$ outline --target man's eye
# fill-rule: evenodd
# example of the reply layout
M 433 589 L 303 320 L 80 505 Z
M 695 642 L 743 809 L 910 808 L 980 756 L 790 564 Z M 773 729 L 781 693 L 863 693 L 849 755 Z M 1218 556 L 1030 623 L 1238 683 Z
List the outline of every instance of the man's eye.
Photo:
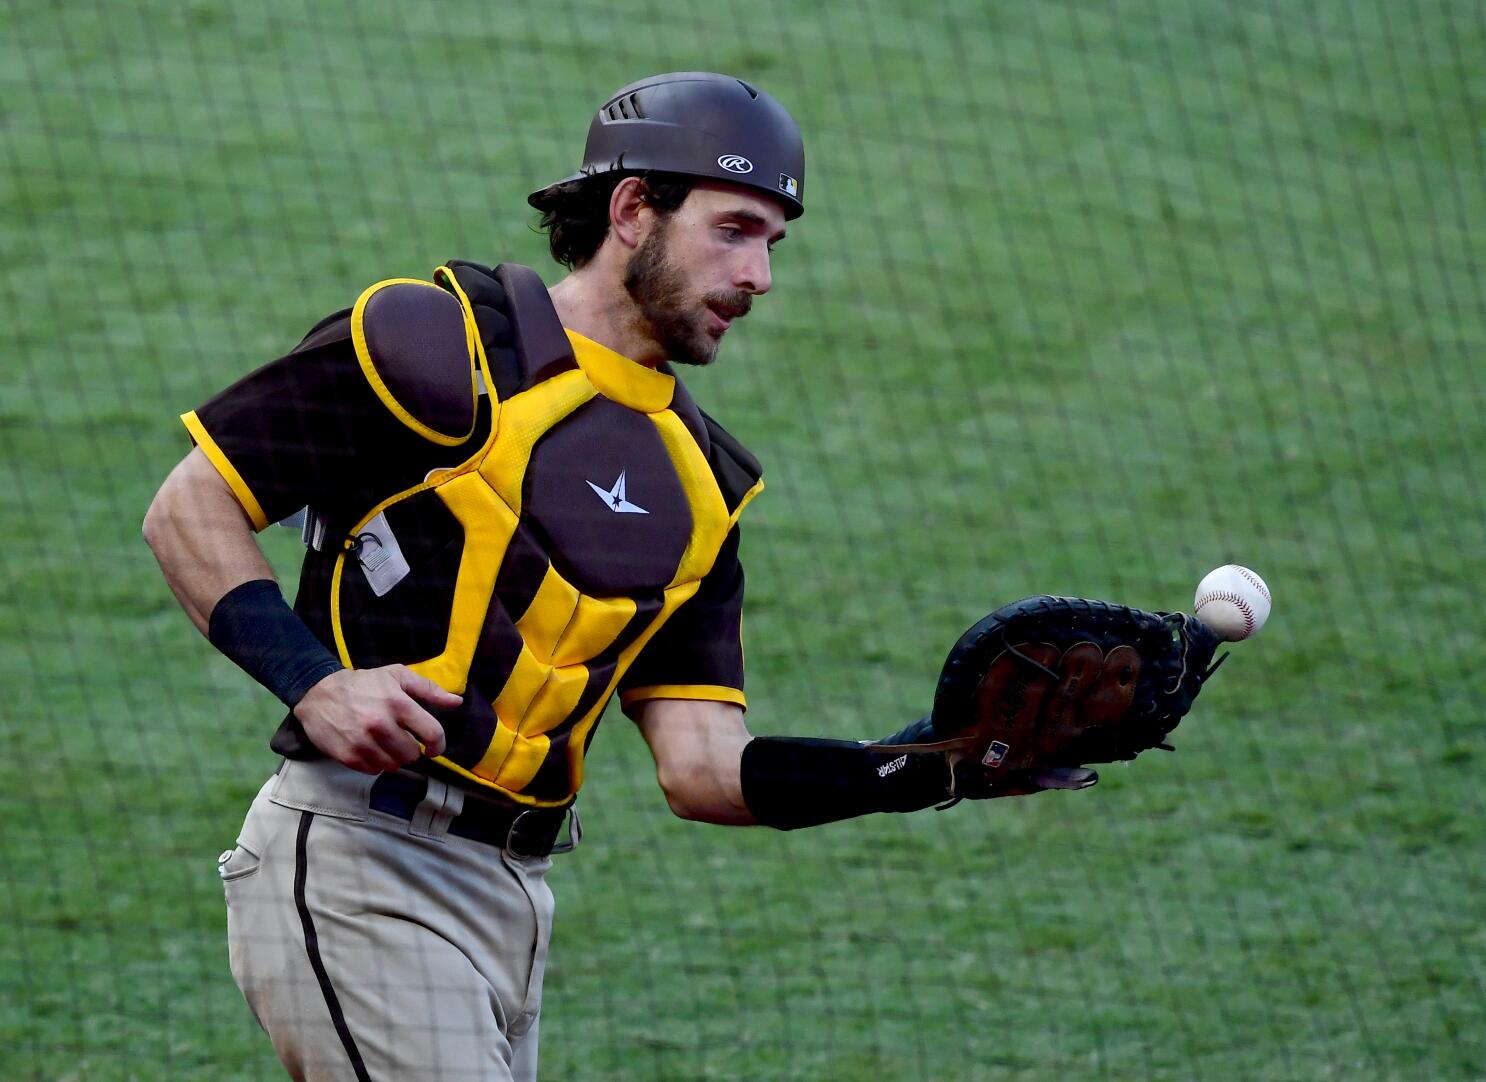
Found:
M 720 228 L 725 237 L 730 241 L 741 239 L 744 234 L 740 228 L 731 226 L 725 226 Z

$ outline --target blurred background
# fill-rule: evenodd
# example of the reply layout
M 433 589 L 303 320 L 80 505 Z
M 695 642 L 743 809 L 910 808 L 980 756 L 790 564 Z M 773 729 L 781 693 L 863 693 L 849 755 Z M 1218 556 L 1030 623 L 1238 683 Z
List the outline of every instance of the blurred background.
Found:
M 1165 754 L 1106 769 L 1097 789 L 861 820 L 788 835 L 685 824 L 669 816 L 639 734 L 615 709 L 598 733 L 582 798 L 586 842 L 551 873 L 559 911 L 542 1024 L 545 1079 L 1477 1079 L 1486 1077 L 1482 702 L 1486 296 L 1486 10 L 1473 0 L 978 2 L 548 0 L 544 3 L 10 2 L 0 15 L 0 671 L 0 1071 L 4 1079 L 271 1079 L 280 1069 L 230 979 L 216 860 L 268 772 L 278 704 L 199 639 L 171 598 L 138 531 L 151 494 L 189 445 L 176 415 L 293 345 L 313 323 L 386 276 L 426 277 L 446 258 L 526 262 L 558 280 L 524 194 L 576 167 L 590 115 L 612 90 L 646 73 L 704 68 L 748 78 L 787 104 L 807 135 L 807 211 L 775 254 L 775 286 L 690 391 L 765 462 L 768 489 L 745 516 L 749 719 L 754 732 L 877 738 L 926 711 L 942 654 L 966 626 L 998 603 L 1045 591 L 1179 610 L 1207 569 L 1235 560 L 1265 575 L 1277 601 L 1269 626 L 1230 660 Z M 263 541 L 287 586 L 298 574 L 297 535 L 271 529 Z

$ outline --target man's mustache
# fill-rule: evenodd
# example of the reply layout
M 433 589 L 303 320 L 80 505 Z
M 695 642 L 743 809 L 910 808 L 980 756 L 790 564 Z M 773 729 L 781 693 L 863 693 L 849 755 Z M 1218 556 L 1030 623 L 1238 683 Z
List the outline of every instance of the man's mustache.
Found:
M 705 297 L 705 303 L 729 319 L 740 318 L 748 314 L 752 307 L 753 295 L 745 291 L 729 291 L 710 294 Z

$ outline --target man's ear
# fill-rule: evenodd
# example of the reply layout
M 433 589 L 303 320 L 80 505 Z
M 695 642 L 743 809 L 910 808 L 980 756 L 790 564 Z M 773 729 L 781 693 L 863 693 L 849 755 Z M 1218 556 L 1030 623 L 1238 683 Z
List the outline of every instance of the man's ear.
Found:
M 645 185 L 639 177 L 627 177 L 618 184 L 611 195 L 609 208 L 610 233 L 629 249 L 638 248 L 645 234 L 654 218 L 654 212 L 645 199 Z

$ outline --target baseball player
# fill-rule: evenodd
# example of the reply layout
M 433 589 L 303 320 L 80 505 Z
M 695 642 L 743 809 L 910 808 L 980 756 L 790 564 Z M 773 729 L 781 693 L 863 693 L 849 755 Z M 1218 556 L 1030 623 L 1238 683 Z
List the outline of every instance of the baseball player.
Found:
M 796 829 L 878 811 L 914 811 L 949 799 L 1090 785 L 1092 771 L 1028 772 L 990 784 L 926 720 L 881 743 L 751 736 L 745 726 L 738 519 L 762 486 L 758 461 L 688 396 L 671 364 L 709 364 L 729 330 L 771 286 L 771 250 L 803 210 L 805 167 L 801 135 L 785 108 L 755 85 L 719 74 L 679 73 L 643 79 L 609 97 L 592 120 L 581 170 L 531 195 L 555 258 L 571 272 L 549 290 L 527 267 L 448 261 L 427 280 L 383 280 L 313 327 L 296 347 L 182 417 L 195 446 L 163 482 L 143 528 L 171 588 L 198 629 L 289 709 L 270 744 L 283 760 L 251 805 L 235 847 L 222 856 L 232 974 L 291 1076 L 306 1079 L 534 1079 L 543 973 L 554 905 L 543 874 L 580 837 L 575 801 L 595 726 L 615 693 L 653 751 L 660 787 L 677 816 L 705 822 Z M 306 553 L 294 606 L 287 604 L 252 534 L 303 509 Z

